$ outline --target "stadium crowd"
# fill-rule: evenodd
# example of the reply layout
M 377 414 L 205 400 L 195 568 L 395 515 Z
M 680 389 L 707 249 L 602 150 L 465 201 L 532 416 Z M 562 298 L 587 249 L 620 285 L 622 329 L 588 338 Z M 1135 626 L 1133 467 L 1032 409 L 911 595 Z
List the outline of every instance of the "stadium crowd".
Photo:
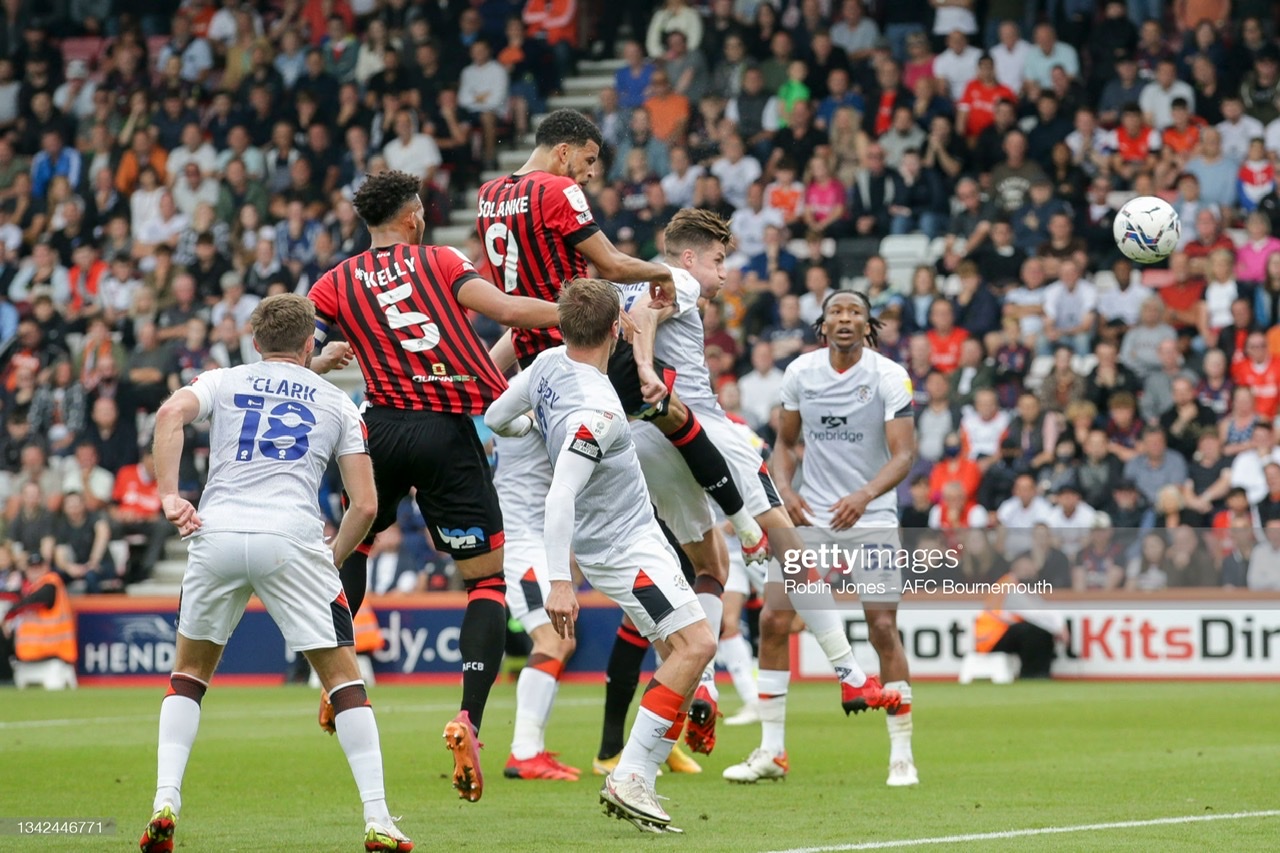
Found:
M 904 524 L 924 540 L 965 543 L 964 576 L 996 578 L 1015 554 L 1031 549 L 1055 584 L 1085 588 L 1216 586 L 1280 589 L 1280 456 L 1274 425 L 1280 403 L 1280 54 L 1275 5 L 1264 0 L 1079 0 L 1069 3 L 951 0 L 716 0 L 580 4 L 574 0 L 285 0 L 281 2 L 88 0 L 43 4 L 14 0 L 0 9 L 0 488 L 4 526 L 0 583 L 14 589 L 26 564 L 51 564 L 79 592 L 113 591 L 150 576 L 168 538 L 146 446 L 153 412 L 168 393 L 204 369 L 255 360 L 246 321 L 262 296 L 306 289 L 326 269 L 370 244 L 349 200 L 365 175 L 389 167 L 420 175 L 431 226 L 474 204 L 474 187 L 502 150 L 527 149 L 524 133 L 588 52 L 626 60 L 591 111 L 607 139 L 606 166 L 587 188 L 600 228 L 627 253 L 654 257 L 666 219 L 684 205 L 713 209 L 730 219 L 738 246 L 722 296 L 706 306 L 707 356 L 723 406 L 772 441 L 785 365 L 818 344 L 812 325 L 832 288 L 865 289 L 881 323 L 881 350 L 909 368 L 916 396 L 920 459 L 900 491 Z M 379 541 L 371 561 L 374 591 L 444 588 L 451 577 L 411 501 Z M 1167 197 L 1182 217 L 1182 244 L 1166 263 L 1140 270 L 1119 255 L 1111 236 L 1115 210 L 1135 194 Z M 198 435 L 189 436 L 182 489 L 196 496 L 204 473 Z M 478 259 L 485 247 L 473 236 L 465 248 Z M 476 322 L 490 340 L 502 330 Z

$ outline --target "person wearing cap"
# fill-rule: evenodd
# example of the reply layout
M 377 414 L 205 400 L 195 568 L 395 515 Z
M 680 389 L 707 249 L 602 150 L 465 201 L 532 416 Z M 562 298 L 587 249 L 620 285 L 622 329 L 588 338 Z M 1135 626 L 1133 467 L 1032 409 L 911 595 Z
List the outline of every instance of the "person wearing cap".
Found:
M 58 110 L 81 121 L 88 119 L 93 115 L 95 108 L 95 97 L 98 87 L 97 83 L 90 79 L 89 66 L 84 60 L 74 59 L 67 64 L 66 79 L 54 92 L 53 103 Z
M 1054 491 L 1057 504 L 1049 514 L 1048 525 L 1055 532 L 1062 550 L 1072 560 L 1083 546 L 1087 536 L 1087 531 L 1091 529 L 1096 519 L 1097 511 L 1083 500 L 1079 485 L 1074 478 L 1065 478 Z

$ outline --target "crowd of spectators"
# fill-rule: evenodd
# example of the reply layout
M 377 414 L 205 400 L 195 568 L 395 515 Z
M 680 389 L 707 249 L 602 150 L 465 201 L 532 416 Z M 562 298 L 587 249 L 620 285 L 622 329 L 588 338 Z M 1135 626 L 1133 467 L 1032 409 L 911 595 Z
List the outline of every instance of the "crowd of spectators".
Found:
M 604 167 L 588 189 L 602 230 L 626 251 L 648 258 L 661 252 L 661 226 L 682 205 L 715 209 L 731 221 L 737 244 L 725 292 L 706 307 L 707 357 L 723 404 L 767 438 L 774 435 L 781 373 L 792 358 L 819 345 L 812 325 L 829 291 L 854 285 L 871 295 L 885 352 L 909 367 L 917 396 L 921 459 L 902 488 L 904 523 L 952 540 L 968 526 L 997 530 L 973 574 L 990 574 L 1021 545 L 1059 549 L 1076 586 L 1280 585 L 1276 568 L 1261 569 L 1280 520 L 1280 456 L 1272 426 L 1280 403 L 1280 100 L 1275 4 L 1250 0 L 1025 2 L 954 0 L 731 0 L 604 3 L 486 0 L 76 0 L 64 5 L 15 0 L 0 6 L 0 505 L 4 527 L 0 580 L 34 555 L 55 565 L 78 591 L 108 591 L 148 576 L 165 546 L 148 453 L 149 416 L 167 393 L 202 370 L 256 359 L 246 331 L 253 305 L 271 292 L 296 291 L 370 242 L 349 200 L 367 173 L 389 166 L 419 174 L 432 226 L 472 204 L 479 174 L 524 135 L 586 51 L 625 60 L 591 111 L 607 138 Z M 1181 213 L 1183 241 L 1168 263 L 1138 270 L 1118 255 L 1110 235 L 1115 209 L 1135 193 L 1166 196 Z M 375 589 L 441 588 L 449 575 L 410 503 L 379 545 Z M 203 470 L 200 433 L 190 434 L 181 487 L 198 494 Z M 929 241 L 908 263 L 883 240 L 917 235 Z

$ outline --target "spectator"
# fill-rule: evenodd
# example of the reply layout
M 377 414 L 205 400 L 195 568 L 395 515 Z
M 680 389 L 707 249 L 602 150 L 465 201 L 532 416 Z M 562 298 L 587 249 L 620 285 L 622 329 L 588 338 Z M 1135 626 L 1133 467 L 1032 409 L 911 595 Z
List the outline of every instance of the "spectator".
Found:
M 967 406 L 974 402 L 975 396 L 979 391 L 990 390 L 994 392 L 996 381 L 996 374 L 994 368 L 985 362 L 982 343 L 980 339 L 970 337 L 962 341 L 958 366 L 949 376 L 952 400 L 958 405 Z M 998 440 L 999 436 L 993 439 L 988 436 L 988 443 Z M 1006 418 L 1004 425 L 1009 426 Z
M 935 504 L 929 515 L 929 525 L 931 529 L 947 532 L 960 532 L 986 528 L 989 522 L 989 513 L 969 495 L 961 482 L 953 480 L 945 483 L 942 487 L 941 501 Z
M 834 23 L 830 31 L 831 38 L 834 44 L 844 50 L 850 62 L 861 62 L 869 60 L 880 37 L 880 31 L 877 23 L 866 15 L 865 9 L 860 0 L 841 0 L 839 18 Z
M 126 576 L 127 582 L 137 582 L 149 578 L 161 556 L 172 529 L 162 510 L 155 477 L 153 458 L 149 447 L 142 447 L 139 462 L 122 467 L 117 474 L 111 506 L 109 512 L 114 538 L 141 537 L 142 541 L 139 545 L 130 544 L 129 564 Z
M 1201 192 L 1201 198 L 1206 204 L 1224 208 L 1233 207 L 1236 201 L 1237 175 L 1239 163 L 1225 156 L 1223 148 L 1223 136 L 1217 128 L 1207 127 L 1201 132 L 1200 153 L 1188 162 L 1186 169 L 1198 179 Z M 1197 232 L 1199 229 L 1199 220 L 1197 220 Z
M 783 369 L 801 353 L 816 348 L 817 342 L 816 333 L 812 327 L 802 321 L 799 311 L 799 298 L 792 294 L 787 294 L 778 299 L 778 319 L 776 324 L 767 327 L 761 332 L 760 339 L 770 344 L 774 362 Z
M 926 395 L 925 405 L 917 409 L 916 422 L 918 452 L 921 459 L 933 464 L 943 457 L 947 437 L 959 430 L 959 410 L 950 397 L 950 387 L 946 376 L 937 371 L 930 370 L 919 385 Z
M 1034 47 L 1028 52 L 1024 67 L 1025 79 L 1044 89 L 1050 88 L 1052 84 L 1051 69 L 1060 65 L 1070 78 L 1078 78 L 1080 71 L 1079 59 L 1075 48 L 1065 42 L 1059 41 L 1055 28 L 1050 24 L 1045 23 L 1036 26 L 1034 33 Z
M 1265 522 L 1262 539 L 1254 547 L 1248 563 L 1247 586 L 1250 591 L 1273 591 L 1280 590 L 1280 519 L 1271 519 Z
M 30 480 L 22 483 L 17 496 L 10 499 L 11 507 L 6 513 L 8 520 L 8 538 L 15 547 L 16 556 L 20 561 L 27 555 L 37 556 L 46 563 L 52 560 L 56 542 L 54 534 L 54 513 L 49 509 L 47 500 L 38 482 Z
M 1264 469 L 1270 463 L 1280 463 L 1280 448 L 1276 448 L 1274 430 L 1270 421 L 1259 421 L 1254 425 L 1249 448 L 1237 454 L 1231 464 L 1230 473 L 1230 484 L 1233 489 L 1243 489 L 1249 504 L 1255 507 L 1266 498 L 1269 490 Z
M 658 68 L 652 75 L 648 96 L 643 103 L 644 112 L 648 115 L 654 137 L 665 145 L 679 145 L 684 140 L 690 117 L 690 98 L 673 87 L 667 71 Z M 665 163 L 662 168 L 656 169 L 655 173 L 666 172 Z
M 479 116 L 483 133 L 484 150 L 484 161 L 486 168 L 496 168 L 496 152 L 499 118 L 507 116 L 509 80 L 507 69 L 494 59 L 488 43 L 478 39 L 469 48 L 471 63 L 462 70 L 458 92 L 458 105 Z M 397 134 L 403 143 L 404 139 L 397 126 Z M 435 165 L 439 165 L 439 155 L 437 150 Z M 396 169 L 389 158 L 388 163 Z
M 190 17 L 184 9 L 172 18 L 172 38 L 162 46 L 156 57 L 156 71 L 163 72 L 172 56 L 181 59 L 181 79 L 187 83 L 202 84 L 215 66 L 213 52 L 206 40 L 193 36 Z
M 773 346 L 770 342 L 761 340 L 753 346 L 751 352 L 751 371 L 738 380 L 742 403 L 742 413 L 751 427 L 758 431 L 767 426 L 774 407 L 780 404 L 783 373 L 774 362 Z
M 823 264 L 811 264 L 804 270 L 804 284 L 806 292 L 799 297 L 800 315 L 803 322 L 813 325 L 820 321 L 826 299 L 834 292 L 831 286 L 830 272 Z
M 1138 101 L 1142 111 L 1145 123 L 1161 131 L 1173 124 L 1172 106 L 1175 99 L 1181 99 L 1186 102 L 1189 109 L 1194 110 L 1195 94 L 1191 86 L 1177 77 L 1177 66 L 1172 58 L 1161 59 L 1156 67 L 1154 79 L 1144 87 Z
M 703 27 L 701 16 L 683 0 L 665 0 L 662 7 L 653 14 L 648 27 L 645 44 L 650 58 L 662 58 L 666 49 L 666 37 L 669 32 L 680 31 L 685 37 L 689 51 L 697 51 L 702 43 Z
M 111 397 L 99 396 L 91 408 L 90 423 L 86 428 L 84 439 L 94 444 L 102 467 L 114 475 L 123 467 L 137 463 L 138 456 L 137 432 L 132 417 L 122 419 L 117 401 Z
M 962 441 L 959 433 L 951 433 L 944 441 L 942 459 L 933 466 L 930 475 L 930 490 L 931 500 L 937 502 L 942 499 L 946 485 L 953 482 L 959 483 L 963 489 L 966 501 L 975 500 L 981 481 L 981 470 L 977 463 L 962 454 Z
M 61 513 L 54 523 L 54 565 L 73 593 L 81 591 L 92 593 L 123 591 L 123 582 L 118 575 L 107 546 L 110 540 L 110 524 L 101 513 L 88 511 L 83 496 L 74 492 L 66 495 Z
M 1091 351 L 1090 341 L 1096 321 L 1097 290 L 1092 282 L 1081 279 L 1081 271 L 1075 260 L 1069 259 L 1059 263 L 1059 279 L 1047 288 L 1044 302 L 1045 324 L 1045 338 L 1050 344 L 1066 343 L 1076 354 L 1084 355 Z
M 1126 571 L 1125 588 L 1130 590 L 1153 591 L 1164 590 L 1168 585 L 1167 544 L 1163 534 L 1159 532 L 1149 532 L 1143 537 L 1140 553 L 1131 560 Z
M 1252 390 L 1257 411 L 1260 417 L 1269 422 L 1275 418 L 1280 404 L 1280 360 L 1269 352 L 1265 335 L 1259 331 L 1248 335 L 1245 347 L 1245 359 L 1232 366 L 1232 379 L 1237 386 L 1247 386 Z

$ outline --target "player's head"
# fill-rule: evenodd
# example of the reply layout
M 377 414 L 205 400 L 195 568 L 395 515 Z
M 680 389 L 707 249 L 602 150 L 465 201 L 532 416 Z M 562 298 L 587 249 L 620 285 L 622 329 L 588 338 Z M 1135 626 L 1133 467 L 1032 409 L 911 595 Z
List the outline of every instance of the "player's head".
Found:
M 558 304 L 561 333 L 567 346 L 577 349 L 595 349 L 608 342 L 611 354 L 618 338 L 619 330 L 620 299 L 616 288 L 609 282 L 600 279 L 578 278 L 569 282 L 560 292 Z
M 687 208 L 676 213 L 664 230 L 665 257 L 670 265 L 687 270 L 699 282 L 702 297 L 710 299 L 717 295 L 726 280 L 725 261 L 732 238 L 732 233 L 727 222 L 718 214 L 709 210 Z
M 309 363 L 314 347 L 315 317 L 315 306 L 310 300 L 295 294 L 280 294 L 263 299 L 253 311 L 250 320 L 255 348 L 265 357 L 278 356 L 298 356 L 303 364 Z
M 872 317 L 870 300 L 863 292 L 849 290 L 838 290 L 830 293 L 823 302 L 821 318 L 815 323 L 815 332 L 831 348 L 841 352 L 853 352 L 865 344 L 875 347 L 878 343 L 879 320 Z
M 389 170 L 370 175 L 361 186 L 354 198 L 355 209 L 371 231 L 381 229 L 396 232 L 403 236 L 403 241 L 413 244 L 421 244 L 425 230 L 425 222 L 422 203 L 419 194 L 421 180 L 404 172 Z
M 558 109 L 546 117 L 535 131 L 535 145 L 550 157 L 549 170 L 555 175 L 572 177 L 579 185 L 585 185 L 593 178 L 600 155 L 603 139 L 601 132 L 595 124 L 583 114 L 573 109 Z

